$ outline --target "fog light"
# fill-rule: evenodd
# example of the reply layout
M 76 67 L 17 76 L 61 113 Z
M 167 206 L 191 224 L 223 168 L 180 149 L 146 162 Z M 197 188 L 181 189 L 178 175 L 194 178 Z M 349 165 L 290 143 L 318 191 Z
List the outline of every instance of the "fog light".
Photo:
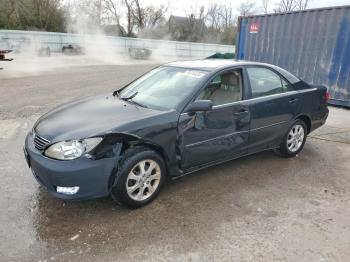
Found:
M 76 186 L 72 187 L 63 187 L 57 186 L 57 189 L 56 189 L 58 193 L 66 194 L 67 195 L 71 195 L 75 194 L 79 191 L 80 187 Z

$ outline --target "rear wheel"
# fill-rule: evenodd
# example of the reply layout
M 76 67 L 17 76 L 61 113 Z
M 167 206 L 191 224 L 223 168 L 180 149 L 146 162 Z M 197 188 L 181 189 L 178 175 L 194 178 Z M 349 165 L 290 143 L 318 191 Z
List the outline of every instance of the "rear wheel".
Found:
M 296 120 L 293 124 L 289 129 L 284 137 L 283 141 L 280 146 L 278 150 L 277 150 L 280 155 L 284 157 L 292 157 L 296 155 L 302 150 L 304 145 L 306 141 L 307 132 L 307 128 L 305 122 L 301 120 Z
M 165 165 L 161 156 L 156 152 L 150 149 L 142 147 L 136 147 L 126 151 L 120 164 L 117 176 L 117 183 L 112 187 L 111 194 L 114 200 L 128 207 L 133 208 L 144 206 L 153 200 L 159 192 L 165 180 Z

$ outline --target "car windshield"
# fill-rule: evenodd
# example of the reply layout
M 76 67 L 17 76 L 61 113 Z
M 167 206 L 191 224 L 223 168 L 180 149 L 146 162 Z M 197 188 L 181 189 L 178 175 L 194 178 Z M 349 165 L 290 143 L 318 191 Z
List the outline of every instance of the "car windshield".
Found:
M 160 67 L 151 71 L 129 85 L 120 92 L 119 96 L 121 99 L 128 100 L 142 106 L 163 110 L 174 109 L 190 94 L 194 91 L 194 89 L 201 79 L 208 72 L 204 71 L 191 69 L 172 67 Z

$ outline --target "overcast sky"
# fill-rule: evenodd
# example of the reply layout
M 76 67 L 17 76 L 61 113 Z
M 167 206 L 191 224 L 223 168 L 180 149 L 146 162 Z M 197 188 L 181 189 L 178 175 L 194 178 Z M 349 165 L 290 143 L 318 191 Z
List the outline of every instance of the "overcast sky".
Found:
M 192 7 L 204 5 L 208 5 L 211 3 L 216 3 L 231 4 L 234 9 L 237 9 L 241 2 L 245 2 L 248 0 L 201 0 L 203 1 L 195 0 L 171 0 L 171 8 L 170 12 L 174 15 L 184 15 L 190 12 L 192 5 Z M 310 0 L 309 8 L 316 8 L 330 6 L 350 5 L 350 0 Z M 278 0 L 270 0 L 269 4 L 271 13 L 275 5 L 275 4 L 279 2 Z M 164 4 L 168 3 L 168 0 L 152 0 L 152 3 L 157 4 Z M 257 7 L 261 7 L 261 1 L 255 1 Z

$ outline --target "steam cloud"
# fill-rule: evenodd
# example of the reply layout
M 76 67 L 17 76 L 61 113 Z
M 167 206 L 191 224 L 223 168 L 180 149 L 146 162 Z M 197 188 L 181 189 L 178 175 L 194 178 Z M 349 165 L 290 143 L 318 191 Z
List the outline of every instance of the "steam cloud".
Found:
M 101 65 L 115 65 L 149 63 L 161 63 L 176 59 L 173 57 L 164 58 L 162 55 L 158 55 L 157 50 L 153 49 L 153 53 L 150 60 L 135 60 L 130 58 L 128 54 L 126 46 L 120 46 L 115 37 L 106 36 L 91 20 L 88 15 L 84 13 L 84 10 L 80 10 L 74 9 L 76 14 L 79 14 L 74 21 L 68 21 L 68 31 L 75 34 L 67 40 L 66 44 L 74 44 L 82 47 L 82 54 L 77 54 L 65 55 L 61 52 L 51 52 L 51 56 L 45 56 L 39 55 L 39 50 L 48 46 L 42 43 L 35 37 L 27 33 L 25 37 L 21 37 L 14 39 L 7 39 L 6 46 L 0 46 L 4 49 L 14 49 L 14 52 L 7 55 L 7 57 L 15 59 L 10 62 L 0 62 L 0 68 L 4 68 L 0 72 L 0 78 L 18 77 L 30 75 L 39 75 L 48 72 L 78 66 Z

